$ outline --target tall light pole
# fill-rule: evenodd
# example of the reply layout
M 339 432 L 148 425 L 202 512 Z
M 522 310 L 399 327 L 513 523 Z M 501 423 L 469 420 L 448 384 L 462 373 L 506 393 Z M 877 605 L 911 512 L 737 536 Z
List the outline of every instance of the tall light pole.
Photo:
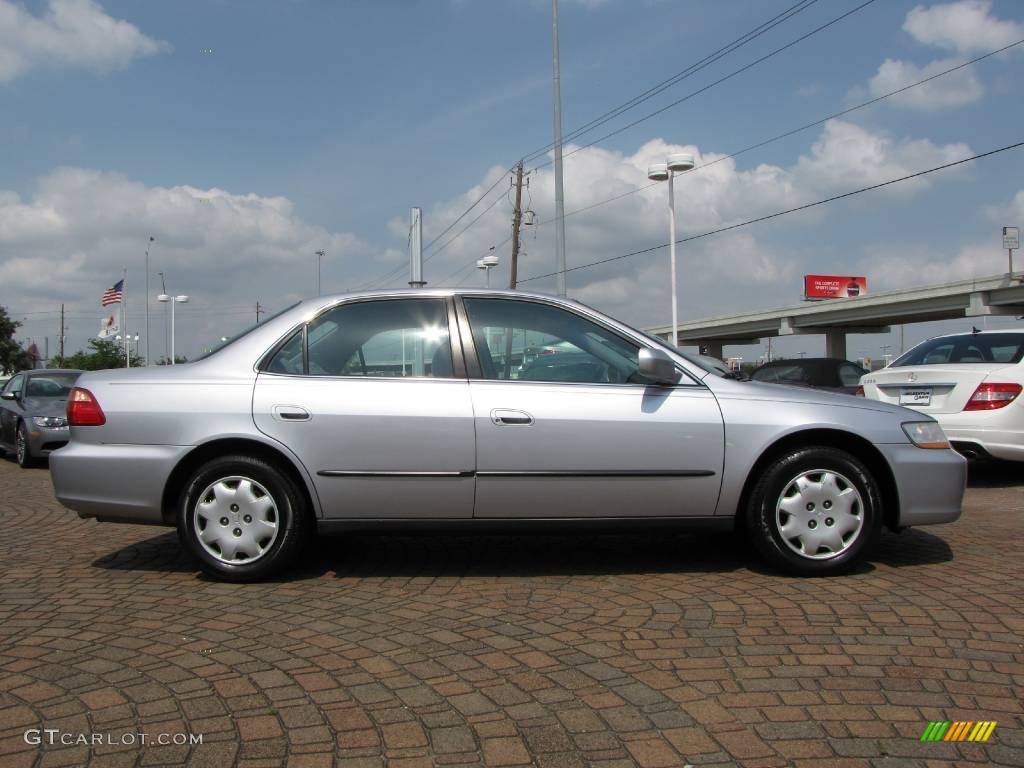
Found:
M 146 353 L 145 365 L 149 367 L 151 355 L 150 340 L 149 305 L 149 257 L 150 247 L 155 240 L 154 236 L 150 236 L 147 245 L 145 255 L 145 272 L 146 276 L 145 281 L 146 300 L 145 309 L 145 345 Z
M 317 297 L 321 296 L 321 261 L 323 256 L 325 256 L 325 250 L 321 249 L 314 252 L 318 256 L 317 279 Z
M 484 270 L 486 277 L 486 287 L 490 289 L 490 281 L 489 276 L 490 270 L 497 266 L 499 262 L 498 256 L 491 254 L 479 259 L 476 264 L 478 269 Z
M 171 365 L 176 365 L 175 352 L 175 316 L 174 307 L 175 303 L 186 303 L 190 300 L 188 295 L 180 295 L 172 297 L 165 293 L 158 296 L 158 301 L 165 303 L 170 303 L 171 309 L 171 346 L 170 359 Z
M 653 181 L 668 181 L 669 197 L 670 256 L 671 268 L 671 301 L 672 329 L 671 338 L 673 347 L 678 347 L 678 329 L 676 249 L 676 223 L 674 199 L 674 177 L 676 173 L 690 171 L 695 165 L 693 156 L 688 154 L 671 154 L 666 163 L 661 163 L 650 166 L 648 170 L 648 178 Z
M 554 163 L 555 185 L 555 247 L 557 267 L 557 287 L 558 295 L 564 298 L 567 294 L 566 283 L 565 223 L 563 180 L 560 78 L 558 19 L 558 0 L 552 0 L 553 67 L 554 105 Z
M 168 328 L 167 309 L 165 305 L 164 316 L 164 357 L 166 358 L 168 354 Z M 165 277 L 164 273 L 162 271 L 157 273 L 160 277 L 161 281 L 161 295 L 166 294 Z

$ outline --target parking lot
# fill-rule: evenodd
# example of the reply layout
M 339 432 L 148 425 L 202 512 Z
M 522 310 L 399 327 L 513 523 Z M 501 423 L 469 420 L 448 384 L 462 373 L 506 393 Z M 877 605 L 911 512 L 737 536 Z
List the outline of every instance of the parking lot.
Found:
M 731 535 L 618 534 L 491 536 L 351 536 L 325 539 L 311 552 L 302 569 L 277 582 L 243 586 L 216 583 L 199 576 L 169 529 L 82 522 L 55 502 L 46 469 L 24 470 L 0 460 L 0 764 L 7 766 L 243 765 L 248 766 L 683 766 L 871 766 L 1024 765 L 1024 611 L 1020 585 L 1024 576 L 1024 485 L 1016 468 L 997 468 L 973 475 L 964 517 L 954 525 L 884 535 L 868 565 L 846 577 L 803 581 L 766 572 Z M 986 743 L 920 742 L 929 721 L 998 721 Z M 202 734 L 202 745 L 138 745 L 141 734 Z M 103 734 L 99 746 L 60 742 L 61 734 Z M 56 743 L 27 744 L 26 731 L 58 730 Z

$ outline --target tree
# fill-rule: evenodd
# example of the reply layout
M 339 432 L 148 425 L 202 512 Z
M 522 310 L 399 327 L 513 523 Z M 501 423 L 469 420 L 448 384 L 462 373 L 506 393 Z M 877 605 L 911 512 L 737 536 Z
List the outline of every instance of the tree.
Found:
M 90 352 L 79 351 L 68 357 L 56 359 L 56 364 L 61 367 L 85 370 L 99 370 L 125 367 L 124 348 L 115 341 L 93 338 L 88 341 Z M 141 366 L 145 364 L 143 357 L 133 357 L 130 362 L 133 367 Z
M 12 320 L 4 307 L 0 306 L 0 373 L 7 373 L 12 374 L 21 370 L 33 368 L 33 361 L 29 353 L 20 346 L 14 338 L 15 331 L 21 326 L 20 322 Z
M 156 360 L 154 364 L 158 366 L 162 366 L 171 364 L 170 360 L 168 356 L 162 356 Z M 187 363 L 188 361 L 187 357 L 176 354 L 174 360 L 175 364 L 180 364 Z

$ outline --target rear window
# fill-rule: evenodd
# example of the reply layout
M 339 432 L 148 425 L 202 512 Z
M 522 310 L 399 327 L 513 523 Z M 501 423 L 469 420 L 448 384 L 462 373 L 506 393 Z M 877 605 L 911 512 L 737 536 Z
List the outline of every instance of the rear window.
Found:
M 892 367 L 949 364 L 1012 364 L 1019 363 L 1024 355 L 1024 333 L 986 333 L 967 336 L 943 337 L 927 341 L 919 345 L 892 363 Z

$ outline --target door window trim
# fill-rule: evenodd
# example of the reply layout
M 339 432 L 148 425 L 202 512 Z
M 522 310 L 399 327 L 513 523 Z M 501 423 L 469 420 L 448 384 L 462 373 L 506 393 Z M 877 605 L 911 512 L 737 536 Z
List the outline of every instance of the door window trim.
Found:
M 628 387 L 638 389 L 653 387 L 661 389 L 707 389 L 706 385 L 696 379 L 684 368 L 674 361 L 675 368 L 682 374 L 679 381 L 673 384 L 638 383 L 622 382 L 579 382 L 563 381 L 553 382 L 512 379 L 492 379 L 484 376 L 464 300 L 476 298 L 495 301 L 507 301 L 536 304 L 568 312 L 598 327 L 622 341 L 639 348 L 652 348 L 642 342 L 623 333 L 596 318 L 559 303 L 546 301 L 532 296 L 513 297 L 497 296 L 486 294 L 459 293 L 453 296 L 455 302 L 460 334 L 466 349 L 467 374 L 470 381 L 511 383 L 525 385 L 591 387 Z
M 256 367 L 260 375 L 329 380 L 337 379 L 365 381 L 438 381 L 467 380 L 465 359 L 462 345 L 456 343 L 459 339 L 459 325 L 455 316 L 457 308 L 452 296 L 431 296 L 398 295 L 392 296 L 363 297 L 344 299 L 324 308 L 313 317 L 300 323 L 288 330 L 259 360 Z M 310 325 L 325 315 L 344 306 L 370 302 L 395 301 L 410 301 L 421 301 L 425 300 L 443 303 L 447 319 L 449 334 L 449 345 L 452 357 L 453 371 L 452 376 L 371 376 L 334 374 L 312 376 L 309 372 L 308 330 Z M 295 374 L 278 372 L 269 370 L 269 365 L 278 352 L 291 341 L 298 331 L 302 332 L 303 372 Z

